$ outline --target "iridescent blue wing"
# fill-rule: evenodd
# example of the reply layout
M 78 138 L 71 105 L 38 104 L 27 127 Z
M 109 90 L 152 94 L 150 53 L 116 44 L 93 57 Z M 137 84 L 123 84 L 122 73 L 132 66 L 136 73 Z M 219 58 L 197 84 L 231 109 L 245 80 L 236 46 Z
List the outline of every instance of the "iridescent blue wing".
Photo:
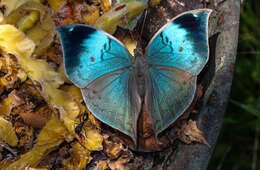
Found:
M 146 72 L 146 93 L 145 102 L 149 113 L 153 122 L 156 134 L 160 133 L 178 118 L 183 113 L 193 100 L 196 87 L 196 80 L 198 75 L 205 65 L 208 59 L 209 48 L 208 47 L 208 37 L 207 33 L 208 29 L 208 20 L 211 10 L 205 9 L 195 10 L 184 13 L 176 17 L 159 31 L 152 39 L 147 48 L 145 58 L 148 66 Z
M 136 144 L 136 132 L 137 122 L 141 107 L 141 100 L 137 91 L 136 81 L 134 75 L 130 69 L 122 69 L 107 74 L 97 79 L 90 84 L 85 88 L 82 89 L 82 93 L 87 105 L 90 110 L 98 119 L 112 127 L 119 130 L 128 135 L 131 136 Z
M 178 68 L 197 76 L 205 65 L 208 59 L 208 54 L 209 54 L 207 29 L 208 23 L 208 18 L 212 10 L 204 9 L 199 10 L 195 10 L 181 14 L 175 18 L 170 22 L 160 29 L 156 35 L 152 39 L 147 47 L 146 53 L 145 57 L 148 63 L 159 65 L 170 66 Z
M 86 87 L 88 84 L 97 78 L 105 74 L 125 67 L 129 67 L 131 64 L 132 57 L 124 46 L 118 41 L 114 38 L 108 34 L 102 31 L 89 26 L 79 25 L 67 25 L 58 27 L 56 29 L 60 36 L 63 50 L 66 73 L 70 80 L 79 87 L 82 88 Z
M 147 68 L 146 80 L 147 84 L 145 99 L 147 110 L 152 119 L 153 124 L 155 132 L 157 135 L 165 129 L 175 121 L 187 108 L 191 103 L 193 99 L 196 88 L 196 77 L 184 71 L 177 68 L 165 66 L 155 66 Z
M 82 89 L 82 93 L 86 104 L 95 117 L 110 126 L 121 131 L 130 136 L 135 140 L 136 138 L 136 124 L 141 105 L 141 101 L 136 88 L 136 82 L 133 76 L 131 64 L 132 58 L 128 51 L 121 43 L 111 36 L 104 32 L 89 26 L 77 25 L 68 25 L 66 26 L 62 26 L 57 28 L 62 43 L 64 58 L 65 69 L 68 77 L 72 82 Z

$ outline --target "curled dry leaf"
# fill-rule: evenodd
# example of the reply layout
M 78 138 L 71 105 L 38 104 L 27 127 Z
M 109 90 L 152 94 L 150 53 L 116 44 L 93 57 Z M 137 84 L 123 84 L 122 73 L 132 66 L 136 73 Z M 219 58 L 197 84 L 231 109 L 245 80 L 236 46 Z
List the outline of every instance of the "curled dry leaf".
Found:
M 86 5 L 86 11 L 82 14 L 83 22 L 87 24 L 92 25 L 97 21 L 100 16 L 100 11 L 98 7 L 93 5 L 92 6 Z
M 28 151 L 30 149 L 32 140 L 33 138 L 34 129 L 31 127 L 30 127 L 22 122 L 18 120 L 16 121 L 15 121 L 14 125 L 15 131 L 19 139 L 19 142 L 17 146 L 18 147 L 21 149 L 22 147 L 24 151 Z
M 67 0 L 47 0 L 47 1 L 50 6 L 54 11 L 55 12 L 56 12 L 67 3 Z
M 180 140 L 187 144 L 191 144 L 193 142 L 198 142 L 207 145 L 209 148 L 210 146 L 203 135 L 203 132 L 198 129 L 196 123 L 196 121 L 190 120 L 186 123 L 186 122 L 183 124 L 181 128 L 178 132 L 178 136 Z
M 31 80 L 35 82 L 40 83 L 41 87 L 40 91 L 45 100 L 51 107 L 56 108 L 60 111 L 61 118 L 66 126 L 73 135 L 75 129 L 74 122 L 75 118 L 79 115 L 80 111 L 79 103 L 76 102 L 71 98 L 69 94 L 62 90 L 58 89 L 60 85 L 64 83 L 64 76 L 59 73 L 54 71 L 47 63 L 46 61 L 38 59 L 31 59 L 30 57 L 35 47 L 34 43 L 30 39 L 26 38 L 24 34 L 11 25 L 0 25 L 0 46 L 5 52 L 10 53 L 16 56 L 21 67 L 28 75 Z
M 88 162 L 89 163 L 92 159 L 90 155 L 91 152 L 85 148 L 81 147 L 83 146 L 77 142 L 72 145 L 72 148 L 70 152 L 71 157 L 63 161 L 63 165 L 67 168 L 65 169 L 81 170 L 85 168 Z
M 143 168 L 141 160 L 136 157 L 134 158 L 133 154 L 129 151 L 128 152 L 124 152 L 118 159 L 114 161 L 110 161 L 108 164 L 110 169 L 115 170 L 126 170 L 141 169 Z
M 101 0 L 101 5 L 102 11 L 106 13 L 107 12 L 109 11 L 112 5 L 113 1 L 114 0 Z
M 89 129 L 85 131 L 86 135 L 86 142 L 85 146 L 88 150 L 92 151 L 96 151 L 104 149 L 103 148 L 102 144 L 103 140 L 103 137 L 99 134 L 97 130 L 93 129 Z
M 13 88 L 15 88 L 19 81 L 18 80 L 24 81 L 25 78 L 26 80 L 26 76 L 24 75 L 22 70 L 17 67 L 19 67 L 17 64 L 15 57 L 11 55 L 5 54 L 3 51 L 0 58 L 0 85 L 6 89 L 7 90 Z
M 53 39 L 55 34 L 54 30 L 54 26 L 55 26 L 47 7 L 46 7 L 40 3 L 35 1 L 30 1 L 23 4 L 16 9 L 11 12 L 5 19 L 4 23 L 14 25 L 22 31 L 25 32 L 28 37 L 33 40 L 36 46 L 36 48 L 33 55 L 37 56 L 42 55 L 47 49 L 53 41 Z
M 0 141 L 3 141 L 12 146 L 16 146 L 18 143 L 18 139 L 13 128 L 11 123 L 1 117 L 0 118 Z
M 104 170 L 108 169 L 108 162 L 105 160 L 101 160 L 97 163 L 96 168 L 98 170 Z
M 12 99 L 13 98 L 9 97 L 5 99 L 3 99 L 5 100 L 0 103 L 0 115 L 5 115 L 9 114 L 12 108 Z
M 91 151 L 98 151 L 103 149 L 102 142 L 103 142 L 103 138 L 99 133 L 90 123 L 91 123 L 90 120 L 87 120 L 84 124 L 80 133 L 80 135 L 79 142 L 75 142 L 72 146 L 70 153 L 71 157 L 62 162 L 64 163 L 63 164 L 66 168 L 67 169 L 76 169 L 80 170 L 86 167 L 87 163 L 89 163 L 90 162 L 92 158 L 90 155 Z
M 14 90 L 9 94 L 13 99 L 14 100 L 18 101 L 16 105 L 17 106 L 12 109 L 12 114 L 17 114 L 21 116 L 24 122 L 34 128 L 42 128 L 47 122 L 51 117 L 52 113 L 52 111 L 48 106 L 44 99 L 39 92 L 32 82 L 28 80 L 20 86 L 20 88 L 16 90 Z
M 0 162 L 0 168 L 1 170 L 5 170 L 13 161 L 9 158 L 7 158 L 1 161 Z
M 56 26 L 71 24 L 74 22 L 73 17 L 73 12 L 72 7 L 68 4 L 66 4 L 66 5 L 60 8 L 56 14 L 56 18 L 55 16 L 54 20 Z
M 116 31 L 116 27 L 118 26 L 122 26 L 133 19 L 137 16 L 146 8 L 147 8 L 147 3 L 138 1 L 134 1 L 132 2 L 124 3 L 120 3 L 118 4 L 106 13 L 99 18 L 94 25 L 94 26 L 111 34 L 112 34 Z
M 36 167 L 43 158 L 52 151 L 56 149 L 64 140 L 68 134 L 68 132 L 63 124 L 56 116 L 52 116 L 52 118 L 51 118 L 38 136 L 36 143 L 32 150 L 21 156 L 21 158 L 13 163 L 6 168 L 9 169 L 23 169 L 27 167 Z
M 104 150 L 103 150 L 106 155 L 111 159 L 117 159 L 123 151 L 126 151 L 126 148 L 125 150 L 123 144 L 119 140 L 115 139 L 112 140 L 113 137 L 106 134 L 103 135 L 104 139 Z
M 0 7 L 6 10 L 4 10 L 4 15 L 6 16 L 10 14 L 11 12 L 19 7 L 23 4 L 29 1 L 34 1 L 39 2 L 43 0 L 1 0 L 0 3 Z

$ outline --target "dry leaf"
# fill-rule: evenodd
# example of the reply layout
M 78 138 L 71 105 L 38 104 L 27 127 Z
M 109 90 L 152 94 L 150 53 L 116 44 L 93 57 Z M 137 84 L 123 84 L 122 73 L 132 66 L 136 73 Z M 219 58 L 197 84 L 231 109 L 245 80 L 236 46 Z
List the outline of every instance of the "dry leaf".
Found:
M 141 160 L 137 159 L 139 158 L 134 158 L 134 157 L 132 153 L 128 151 L 129 152 L 124 152 L 117 160 L 113 161 L 110 161 L 108 164 L 110 169 L 111 168 L 113 170 L 126 170 L 141 169 L 143 168 L 143 164 L 142 164 Z
M 85 148 L 81 147 L 83 146 L 77 142 L 72 145 L 72 150 L 70 152 L 71 157 L 63 161 L 63 163 L 66 168 L 66 169 L 81 170 L 85 168 L 88 162 L 89 163 L 92 159 L 90 155 L 91 152 Z
M 5 115 L 9 114 L 12 108 L 12 99 L 13 98 L 9 97 L 5 99 L 3 99 L 5 100 L 0 103 L 0 115 Z
M 197 142 L 202 143 L 210 147 L 210 146 L 203 135 L 203 132 L 198 129 L 196 123 L 196 121 L 190 120 L 186 123 L 186 121 L 182 126 L 178 133 L 178 136 L 180 140 L 187 144 L 191 144 L 193 142 Z
M 116 139 L 112 140 L 113 137 L 106 134 L 103 135 L 104 139 L 104 148 L 103 152 L 111 159 L 117 159 L 123 151 L 125 151 L 123 144 L 118 140 Z
M 16 56 L 18 60 L 18 62 L 28 75 L 30 79 L 37 83 L 41 83 L 41 93 L 45 100 L 51 107 L 56 108 L 60 111 L 61 117 L 62 120 L 73 136 L 75 127 L 74 122 L 75 118 L 79 115 L 80 111 L 79 103 L 75 102 L 70 96 L 69 94 L 59 89 L 58 89 L 60 85 L 64 83 L 64 77 L 59 73 L 54 71 L 54 69 L 49 66 L 46 61 L 38 59 L 31 59 L 30 56 L 31 56 L 35 46 L 33 42 L 30 39 L 26 38 L 24 34 L 18 30 L 14 26 L 8 25 L 0 25 L 0 46 L 6 53 L 10 53 Z
M 13 163 L 6 168 L 9 169 L 23 169 L 27 167 L 36 167 L 43 158 L 52 151 L 56 149 L 64 140 L 68 134 L 68 132 L 66 128 L 58 118 L 54 116 L 53 115 L 50 121 L 49 121 L 38 136 L 36 143 L 32 150 L 21 156 L 21 158 Z
M 23 4 L 13 11 L 5 18 L 5 22 L 3 23 L 14 25 L 21 30 L 24 31 L 29 38 L 35 42 L 36 48 L 33 55 L 38 56 L 44 54 L 52 42 L 55 34 L 54 30 L 54 26 L 55 26 L 47 7 L 40 3 L 36 1 L 30 1 Z
M 16 146 L 18 143 L 18 139 L 13 128 L 11 123 L 1 117 L 0 118 L 0 141 L 3 141 L 12 146 Z
M 4 158 L 1 162 L 0 160 L 0 168 L 1 170 L 5 170 L 13 161 L 9 158 L 5 159 Z
M 134 1 L 132 2 L 124 3 L 120 3 L 118 4 L 106 13 L 99 18 L 94 25 L 94 26 L 111 34 L 112 34 L 116 31 L 116 27 L 119 26 L 121 26 L 130 21 L 140 14 L 146 7 L 147 9 L 147 4 L 143 2 L 139 1 Z
M 126 36 L 125 37 L 122 41 L 124 45 L 125 45 L 132 56 L 134 56 L 134 50 L 136 49 L 137 45 L 137 41 L 133 39 L 130 35 Z
M 47 1 L 50 6 L 54 11 L 55 12 L 56 12 L 67 3 L 67 0 L 47 0 Z

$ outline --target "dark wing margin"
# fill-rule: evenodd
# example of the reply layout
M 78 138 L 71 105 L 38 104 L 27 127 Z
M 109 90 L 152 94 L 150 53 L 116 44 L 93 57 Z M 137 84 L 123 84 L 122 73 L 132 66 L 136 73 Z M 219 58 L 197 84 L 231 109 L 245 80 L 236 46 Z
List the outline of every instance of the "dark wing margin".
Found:
M 69 79 L 76 85 L 81 88 L 83 88 L 96 79 L 101 76 L 108 73 L 131 65 L 132 58 L 130 54 L 123 44 L 116 39 L 110 35 L 102 31 L 90 26 L 84 25 L 66 25 L 57 27 L 56 30 L 61 40 L 64 58 L 65 71 Z
M 209 53 L 208 40 L 208 21 L 210 14 L 213 11 L 209 9 L 200 9 L 186 12 L 179 15 L 159 30 L 158 32 L 152 39 L 147 47 L 146 51 L 145 58 L 149 64 L 175 67 L 181 69 L 194 75 L 198 75 L 208 60 Z

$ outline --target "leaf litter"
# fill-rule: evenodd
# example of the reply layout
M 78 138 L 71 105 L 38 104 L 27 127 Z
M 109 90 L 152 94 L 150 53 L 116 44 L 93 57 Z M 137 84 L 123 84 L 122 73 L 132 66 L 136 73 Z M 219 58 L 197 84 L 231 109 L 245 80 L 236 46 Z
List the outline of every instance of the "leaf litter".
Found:
M 114 2 L 109 0 L 72 1 L 68 0 L 49 0 L 45 1 L 37 0 L 1 0 L 0 5 L 2 9 L 0 24 L 0 142 L 4 142 L 6 147 L 11 149 L 4 149 L 0 156 L 0 169 L 49 169 L 55 167 L 66 169 L 82 169 L 86 167 L 90 169 L 139 169 L 156 166 L 156 159 L 143 163 L 145 155 L 137 155 L 129 149 L 121 139 L 119 133 L 112 130 L 95 119 L 85 105 L 79 89 L 70 82 L 65 76 L 62 61 L 61 47 L 53 28 L 58 25 L 73 24 L 79 23 L 93 25 L 111 34 L 115 33 L 118 26 L 124 27 L 149 6 L 146 2 L 136 1 Z M 176 129 L 178 139 L 188 144 L 194 142 L 207 143 L 203 136 L 202 132 L 197 129 L 195 121 L 190 120 L 180 125 Z M 127 35 L 123 41 L 132 54 L 137 42 Z M 13 157 L 8 156 L 12 149 L 17 150 Z M 161 1 L 151 1 L 149 5 L 154 6 Z M 86 114 L 88 119 L 81 120 Z M 76 133 L 77 128 L 81 129 Z

